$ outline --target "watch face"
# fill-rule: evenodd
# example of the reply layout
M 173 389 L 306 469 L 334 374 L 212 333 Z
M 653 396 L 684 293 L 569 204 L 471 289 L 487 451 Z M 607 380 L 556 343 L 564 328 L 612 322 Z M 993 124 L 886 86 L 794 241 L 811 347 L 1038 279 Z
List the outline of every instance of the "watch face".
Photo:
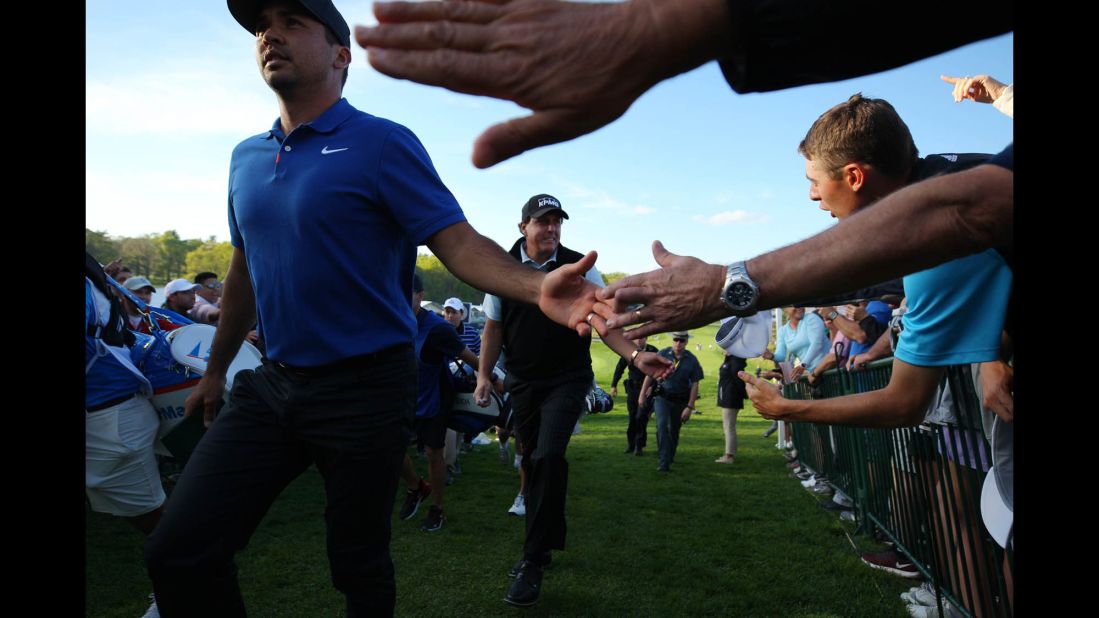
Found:
M 728 289 L 726 293 L 726 300 L 729 305 L 735 308 L 746 308 L 751 306 L 755 298 L 755 294 L 751 286 L 743 282 L 734 282 Z

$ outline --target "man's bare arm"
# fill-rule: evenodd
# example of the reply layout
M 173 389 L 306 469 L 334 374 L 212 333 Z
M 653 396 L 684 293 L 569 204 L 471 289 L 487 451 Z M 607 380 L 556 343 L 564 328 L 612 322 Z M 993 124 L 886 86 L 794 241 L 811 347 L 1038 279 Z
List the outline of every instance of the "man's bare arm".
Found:
M 787 305 L 808 298 L 821 297 L 895 278 L 992 247 L 1012 245 L 1013 221 L 1013 171 L 988 163 L 972 169 L 919 182 L 898 191 L 808 239 L 748 260 L 747 272 L 760 288 L 758 310 Z M 627 333 L 630 338 L 702 326 L 731 313 L 718 297 L 724 282 L 725 267 L 670 253 L 658 241 L 654 243 L 654 256 L 662 268 L 619 280 L 598 293 L 602 301 L 595 306 L 609 328 L 648 323 Z M 860 248 L 860 260 L 850 260 L 846 253 L 856 243 Z M 624 312 L 627 306 L 637 303 L 646 305 L 640 312 Z
M 256 308 L 255 297 L 244 251 L 238 247 L 234 247 L 230 265 L 223 284 L 223 295 L 221 301 L 221 315 L 214 338 L 205 374 L 187 398 L 184 405 L 186 416 L 201 406 L 204 411 L 204 420 L 207 427 L 213 422 L 217 404 L 222 398 L 228 367 L 235 357 L 256 319 Z

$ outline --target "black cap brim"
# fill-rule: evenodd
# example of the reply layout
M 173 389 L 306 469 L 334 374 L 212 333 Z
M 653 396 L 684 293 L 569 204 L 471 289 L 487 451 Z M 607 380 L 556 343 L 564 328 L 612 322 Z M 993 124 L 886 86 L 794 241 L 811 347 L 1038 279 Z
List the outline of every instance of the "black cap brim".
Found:
M 569 217 L 563 209 L 559 208 L 552 207 L 548 207 L 543 209 L 536 211 L 530 215 L 530 218 L 537 218 L 542 216 L 550 212 L 560 212 L 563 219 L 569 219 Z
M 350 29 L 346 22 L 329 0 L 296 0 L 302 7 L 319 22 L 331 30 L 342 46 L 350 47 Z M 251 34 L 255 35 L 256 31 L 255 23 L 261 8 L 273 0 L 227 0 L 229 11 L 242 27 Z

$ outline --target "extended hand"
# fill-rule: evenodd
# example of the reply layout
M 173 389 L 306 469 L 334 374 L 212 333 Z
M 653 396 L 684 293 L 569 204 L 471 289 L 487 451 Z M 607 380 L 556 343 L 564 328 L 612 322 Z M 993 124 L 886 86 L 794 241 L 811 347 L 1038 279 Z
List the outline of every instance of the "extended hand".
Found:
M 624 333 L 628 338 L 635 339 L 653 334 L 675 330 L 684 330 L 708 324 L 731 313 L 719 298 L 724 282 L 726 270 L 724 266 L 709 264 L 693 257 L 676 255 L 666 250 L 660 241 L 653 241 L 653 257 L 662 268 L 645 273 L 626 277 L 602 289 L 597 296 L 604 301 L 594 308 L 606 321 L 607 327 L 614 328 L 647 322 L 642 326 Z M 628 305 L 642 303 L 644 307 L 637 311 L 622 313 Z
M 585 273 L 594 266 L 597 256 L 596 252 L 591 251 L 578 262 L 561 266 L 543 278 L 538 306 L 545 315 L 557 323 L 574 328 L 580 336 L 589 335 L 593 325 L 603 334 L 606 330 L 600 315 L 593 315 L 590 325 L 586 318 L 593 313 L 592 308 L 596 300 L 596 293 L 599 288 L 592 282 L 584 278 Z
M 952 95 L 955 101 L 959 103 L 966 99 L 982 103 L 991 103 L 1001 96 L 1007 85 L 987 75 L 980 75 L 969 77 L 951 77 L 942 74 L 939 79 L 954 85 Z
M 761 416 L 770 420 L 783 420 L 785 416 L 781 409 L 782 404 L 785 400 L 779 387 L 741 370 L 737 375 L 746 385 L 746 391 L 750 399 Z
M 636 357 L 634 363 L 636 368 L 657 380 L 661 380 L 667 377 L 673 371 L 673 366 L 671 361 L 657 353 L 644 351 L 639 353 Z

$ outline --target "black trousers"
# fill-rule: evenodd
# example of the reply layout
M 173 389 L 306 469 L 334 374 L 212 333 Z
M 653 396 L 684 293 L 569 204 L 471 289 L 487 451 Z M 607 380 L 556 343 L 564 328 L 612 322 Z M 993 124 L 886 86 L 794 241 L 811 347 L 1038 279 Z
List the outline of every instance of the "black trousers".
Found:
M 237 374 L 229 402 L 195 449 L 173 493 L 169 508 L 146 543 L 145 556 L 161 616 L 170 617 L 245 616 L 233 554 L 244 548 L 268 509 L 284 488 L 314 462 L 325 481 L 327 549 L 333 584 L 347 596 L 347 616 L 392 616 L 395 603 L 394 569 L 389 551 L 392 508 L 416 398 L 416 364 L 412 346 L 398 346 L 371 356 L 366 363 L 334 370 L 323 375 L 306 376 L 266 360 L 258 370 Z
M 588 368 L 582 371 L 565 374 L 546 380 L 526 381 L 509 374 L 504 387 L 510 392 L 516 430 L 526 453 L 522 461 L 527 480 L 526 511 L 526 536 L 524 544 L 524 555 L 526 559 L 541 563 L 548 551 L 564 549 L 566 533 L 565 506 L 567 489 L 568 469 L 565 452 L 576 422 L 584 409 L 584 402 L 593 380 L 593 372 Z
M 627 379 L 624 383 L 626 392 L 628 417 L 627 437 L 629 449 L 644 448 L 647 444 L 647 427 L 653 404 L 653 398 L 649 398 L 643 408 L 637 405 L 642 383 L 634 384 Z

